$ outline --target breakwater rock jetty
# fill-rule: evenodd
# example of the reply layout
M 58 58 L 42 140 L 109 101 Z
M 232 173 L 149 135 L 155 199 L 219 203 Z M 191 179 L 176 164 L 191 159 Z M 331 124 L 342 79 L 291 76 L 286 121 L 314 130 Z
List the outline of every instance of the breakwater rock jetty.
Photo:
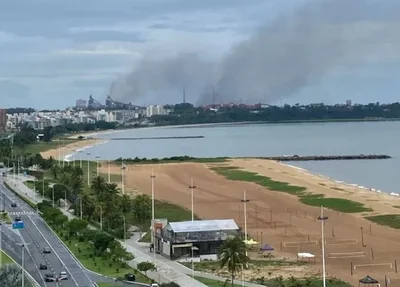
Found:
M 297 155 L 283 156 L 263 157 L 260 159 L 265 159 L 277 161 L 315 161 L 338 160 L 368 160 L 385 159 L 389 159 L 392 157 L 388 155 L 363 154 L 359 154 L 361 155 L 324 155 L 316 156 L 318 155 L 312 156 L 301 156 Z
M 205 137 L 203 136 L 166 136 L 162 137 L 129 137 L 113 138 L 109 138 L 106 140 L 156 140 L 175 139 L 201 139 Z

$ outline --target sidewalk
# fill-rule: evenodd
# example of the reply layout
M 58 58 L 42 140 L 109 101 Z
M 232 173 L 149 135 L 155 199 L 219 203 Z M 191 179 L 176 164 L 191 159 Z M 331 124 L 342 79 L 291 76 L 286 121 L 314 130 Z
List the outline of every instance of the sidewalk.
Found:
M 157 272 L 147 272 L 148 277 L 160 283 L 165 283 L 174 282 L 183 287 L 205 287 L 207 286 L 198 281 L 191 278 L 171 264 L 173 261 L 156 260 Z M 7 183 L 15 188 L 15 191 L 26 197 L 36 203 L 41 202 L 43 198 L 35 193 L 24 184 L 24 181 L 32 179 L 22 175 L 15 177 L 15 186 L 14 183 L 14 178 L 12 175 L 6 178 Z M 141 246 L 137 244 L 127 244 L 122 241 L 120 241 L 123 247 L 125 247 L 129 252 L 134 253 L 135 259 L 127 263 L 132 267 L 136 268 L 137 264 L 144 261 L 152 262 L 153 260 L 151 254 L 145 252 Z M 62 208 L 60 210 L 70 218 L 74 218 L 74 216 Z

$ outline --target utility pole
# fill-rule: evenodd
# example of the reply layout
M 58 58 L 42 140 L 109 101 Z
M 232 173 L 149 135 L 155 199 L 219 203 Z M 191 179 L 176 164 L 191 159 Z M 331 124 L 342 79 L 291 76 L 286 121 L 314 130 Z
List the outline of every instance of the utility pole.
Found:
M 154 228 L 155 222 L 155 199 L 154 182 L 155 176 L 152 168 L 152 172 L 150 178 L 151 178 L 151 182 L 152 200 L 152 232 L 153 250 L 153 264 L 156 265 L 155 245 L 155 232 Z
M 189 187 L 191 191 L 191 215 L 192 225 L 194 221 L 194 190 L 196 187 L 194 184 L 193 179 L 192 177 L 191 182 L 191 183 Z M 191 254 L 192 258 L 191 259 L 192 275 L 193 283 L 194 281 L 195 274 L 194 267 L 194 247 L 192 244 L 191 250 Z
M 111 164 L 109 159 L 108 161 L 108 183 L 111 183 L 111 178 L 110 174 L 111 170 Z
M 123 195 L 124 193 L 125 186 L 124 183 L 124 172 L 125 166 L 123 162 L 122 161 L 121 174 L 121 190 Z
M 326 216 L 324 216 L 323 211 L 323 206 L 321 206 L 321 213 L 319 217 L 318 218 L 321 222 L 321 238 L 322 252 L 322 256 L 323 274 L 323 287 L 326 287 L 326 279 L 325 260 L 325 251 L 324 232 L 324 222 L 329 218 Z
M 90 163 L 89 159 L 90 153 L 87 153 L 88 158 L 87 159 L 87 178 L 88 186 L 90 186 Z
M 248 240 L 247 235 L 247 203 L 251 200 L 247 199 L 246 194 L 246 190 L 244 190 L 243 197 L 243 199 L 241 200 L 244 204 L 244 216 L 245 232 L 245 241 L 247 241 Z
M 54 190 L 54 183 L 52 186 L 52 206 L 54 209 L 55 205 Z
M 186 96 L 185 91 L 185 87 L 183 87 L 183 102 L 185 105 L 186 101 Z

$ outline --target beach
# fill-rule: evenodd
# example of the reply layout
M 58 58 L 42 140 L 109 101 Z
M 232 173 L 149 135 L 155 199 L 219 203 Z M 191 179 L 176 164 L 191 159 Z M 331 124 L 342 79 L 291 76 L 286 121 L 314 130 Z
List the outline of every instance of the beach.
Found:
M 244 226 L 243 204 L 241 200 L 245 189 L 249 200 L 247 206 L 247 225 L 250 236 L 261 244 L 268 244 L 274 247 L 275 258 L 288 258 L 295 260 L 298 252 L 307 252 L 315 255 L 316 263 L 313 267 L 316 273 L 321 271 L 320 229 L 321 225 L 317 218 L 321 209 L 300 202 L 298 197 L 287 193 L 269 190 L 254 183 L 229 180 L 209 169 L 217 164 L 189 163 L 173 163 L 169 164 L 159 164 L 127 165 L 125 172 L 125 192 L 132 195 L 143 193 L 151 195 L 151 183 L 150 176 L 153 171 L 155 176 L 155 195 L 156 199 L 170 202 L 191 209 L 191 198 L 189 186 L 192 178 L 196 187 L 194 194 L 194 211 L 197 216 L 204 219 L 233 218 L 240 226 Z M 333 181 L 325 177 L 315 175 L 301 169 L 277 162 L 257 159 L 233 159 L 221 165 L 233 166 L 269 177 L 277 181 L 287 182 L 291 184 L 306 187 L 308 192 L 315 194 L 323 194 L 327 197 L 349 199 L 362 203 L 373 210 L 359 213 L 343 213 L 331 210 L 324 210 L 329 219 L 325 222 L 326 234 L 327 270 L 328 274 L 355 284 L 366 272 L 381 281 L 385 274 L 391 276 L 392 282 L 400 278 L 394 270 L 394 261 L 400 257 L 399 231 L 370 222 L 363 217 L 370 215 L 385 214 L 400 214 L 400 210 L 396 206 L 400 205 L 399 198 L 383 193 L 374 192 L 364 188 Z M 120 174 L 121 166 L 111 165 L 111 174 Z M 101 168 L 101 173 L 108 173 L 108 166 L 105 162 Z M 351 264 L 358 266 L 351 276 Z M 257 251 L 250 255 L 258 258 Z
M 41 153 L 42 158 L 48 158 L 52 157 L 55 159 L 59 159 L 61 160 L 63 156 L 66 160 L 67 159 L 69 158 L 71 154 L 84 150 L 91 147 L 105 142 L 105 140 L 95 139 L 84 139 L 71 143 L 67 144 L 63 144 L 63 141 L 60 141 L 60 147 L 55 149 L 50 149 Z

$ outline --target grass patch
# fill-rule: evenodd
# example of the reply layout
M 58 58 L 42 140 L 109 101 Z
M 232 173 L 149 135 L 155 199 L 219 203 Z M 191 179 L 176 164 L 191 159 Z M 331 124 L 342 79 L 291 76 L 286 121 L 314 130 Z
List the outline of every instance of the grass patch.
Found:
M 20 198 L 24 201 L 31 207 L 34 209 L 36 209 L 36 204 L 35 204 L 28 199 L 18 193 L 6 182 L 4 182 L 4 185 L 11 191 Z
M 8 212 L 2 212 L 0 215 L 0 219 L 6 223 L 7 224 L 11 224 L 12 222 L 12 221 L 8 214 L 6 213 Z
M 287 279 L 283 279 L 278 277 L 278 278 L 267 279 L 263 278 L 257 278 L 259 279 L 254 281 L 261 285 L 276 287 L 281 286 L 285 287 L 292 286 L 300 286 L 319 287 L 323 285 L 322 279 L 314 277 L 304 278 L 294 278 L 292 277 Z M 327 286 L 332 287 L 350 287 L 351 285 L 335 278 L 327 278 Z
M 2 264 L 13 264 L 15 263 L 7 254 L 0 250 L 0 252 L 1 260 Z
M 231 285 L 229 278 L 228 280 L 228 284 L 225 284 L 225 282 L 212 279 L 210 279 L 202 277 L 195 276 L 195 279 L 200 282 L 207 286 L 212 287 L 220 287 L 231 286 L 236 287 L 240 287 L 242 286 L 237 284 Z
M 392 206 L 393 207 L 399 209 L 400 209 L 400 206 L 396 205 Z
M 387 215 L 382 215 L 370 216 L 364 217 L 367 219 L 378 224 L 396 229 L 400 229 L 400 215 L 396 214 L 385 214 Z
M 372 211 L 372 209 L 365 206 L 361 203 L 346 199 L 338 198 L 326 198 L 321 194 L 310 194 L 306 195 L 300 196 L 300 202 L 301 202 L 307 205 L 316 206 L 323 206 L 329 209 L 345 213 L 349 213 L 368 212 Z
M 59 232 L 60 239 L 61 237 L 64 242 L 68 247 L 74 254 L 83 265 L 88 269 L 101 274 L 115 278 L 124 276 L 126 273 L 130 273 L 135 274 L 137 282 L 146 283 L 151 283 L 151 280 L 136 270 L 123 263 L 119 262 L 113 262 L 110 258 L 106 257 L 99 257 L 93 256 L 93 247 L 87 242 L 79 242 L 76 240 L 64 240 L 64 239 Z
M 323 206 L 329 209 L 341 212 L 347 213 L 368 212 L 373 210 L 366 207 L 361 203 L 345 199 L 335 198 L 325 198 L 323 194 L 313 194 L 306 192 L 306 187 L 291 185 L 285 182 L 275 181 L 268 177 L 251 172 L 242 170 L 237 167 L 224 166 L 210 168 L 214 171 L 230 180 L 250 182 L 258 184 L 271 190 L 283 192 L 295 195 L 297 195 L 302 203 L 311 206 Z
M 285 182 L 275 181 L 268 177 L 260 175 L 256 173 L 245 171 L 235 167 L 225 166 L 227 167 L 213 167 L 212 170 L 225 177 L 230 180 L 252 182 L 258 184 L 267 188 L 271 190 L 289 193 L 291 194 L 300 195 L 304 193 L 306 189 L 305 187 L 291 185 Z
M 326 186 L 326 184 L 322 183 L 317 183 L 322 186 Z
M 57 149 L 61 143 L 61 140 L 60 143 L 56 140 L 54 140 L 50 142 L 45 142 L 41 141 L 30 144 L 24 147 L 23 150 L 25 153 L 36 154 L 47 151 L 53 149 Z M 64 138 L 63 137 L 62 142 L 64 146 L 68 144 L 70 144 L 79 141 L 78 139 L 72 139 Z
M 110 174 L 110 179 L 111 183 L 121 183 L 122 181 L 122 175 L 120 174 Z M 100 177 L 102 177 L 107 183 L 108 181 L 108 174 L 106 173 L 100 173 Z

